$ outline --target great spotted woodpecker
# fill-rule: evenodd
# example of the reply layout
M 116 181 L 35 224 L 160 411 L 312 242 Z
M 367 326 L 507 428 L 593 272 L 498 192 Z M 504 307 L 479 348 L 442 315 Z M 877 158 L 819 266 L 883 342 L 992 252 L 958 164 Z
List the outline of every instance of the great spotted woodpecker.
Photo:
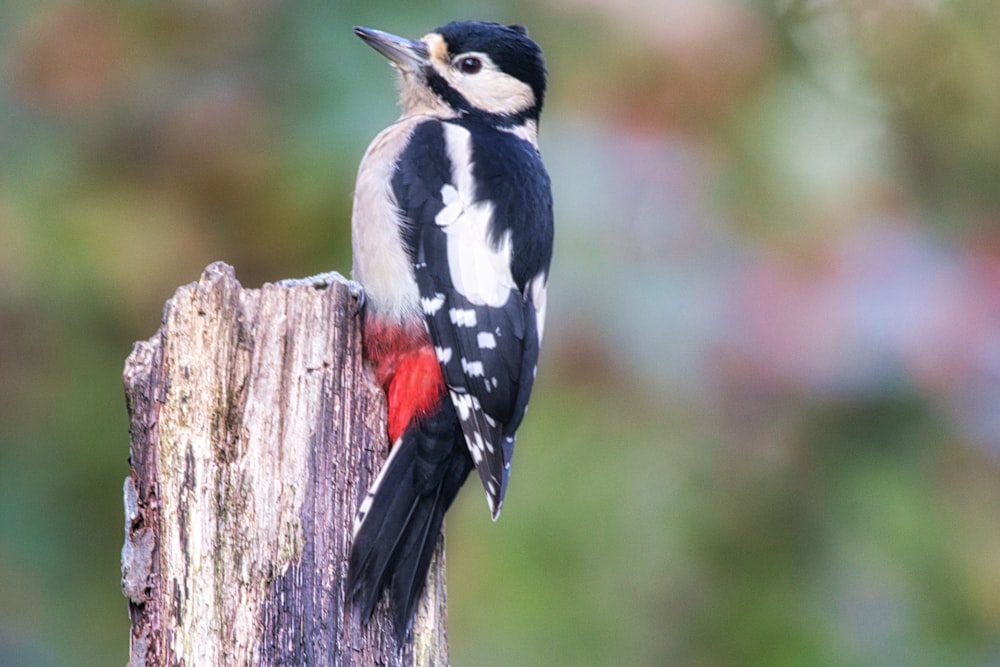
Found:
M 375 378 L 387 394 L 390 455 L 361 504 L 355 525 L 346 590 L 366 621 L 386 589 L 399 641 L 408 635 L 415 605 L 424 585 L 445 513 L 473 467 L 477 470 L 494 521 L 500 513 L 509 476 L 516 432 L 523 419 L 536 373 L 546 305 L 546 288 L 553 243 L 551 186 L 537 147 L 537 129 L 546 87 L 546 71 L 541 50 L 523 27 L 481 22 L 453 22 L 415 41 L 366 28 L 355 28 L 355 34 L 389 59 L 400 75 L 402 115 L 371 142 L 358 171 L 352 220 L 353 276 L 365 289 L 364 353 Z

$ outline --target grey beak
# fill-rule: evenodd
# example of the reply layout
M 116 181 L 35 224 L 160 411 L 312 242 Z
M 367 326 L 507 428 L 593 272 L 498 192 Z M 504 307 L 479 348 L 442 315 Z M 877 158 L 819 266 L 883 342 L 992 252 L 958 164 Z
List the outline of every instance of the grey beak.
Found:
M 429 55 L 426 45 L 421 42 L 411 40 L 378 30 L 361 27 L 355 27 L 354 32 L 369 45 L 403 70 L 415 71 L 427 63 Z

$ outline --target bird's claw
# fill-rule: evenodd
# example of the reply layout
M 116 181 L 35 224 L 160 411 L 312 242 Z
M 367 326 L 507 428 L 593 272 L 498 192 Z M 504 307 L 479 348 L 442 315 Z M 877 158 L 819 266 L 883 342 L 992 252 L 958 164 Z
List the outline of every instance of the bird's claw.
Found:
M 366 300 L 364 287 L 356 281 L 348 279 L 338 272 L 330 271 L 302 278 L 290 278 L 277 281 L 274 283 L 281 287 L 291 288 L 296 287 L 311 287 L 315 289 L 324 289 L 334 284 L 340 284 L 345 285 L 357 302 L 359 311 L 364 307 Z
M 348 280 L 346 284 L 350 293 L 357 301 L 357 307 L 359 311 L 364 308 L 366 301 L 366 295 L 364 287 L 362 284 L 353 280 Z
M 323 289 L 335 283 L 349 284 L 354 283 L 335 271 L 330 271 L 302 278 L 290 278 L 277 281 L 275 284 L 282 287 L 298 287 L 303 286 L 318 289 Z

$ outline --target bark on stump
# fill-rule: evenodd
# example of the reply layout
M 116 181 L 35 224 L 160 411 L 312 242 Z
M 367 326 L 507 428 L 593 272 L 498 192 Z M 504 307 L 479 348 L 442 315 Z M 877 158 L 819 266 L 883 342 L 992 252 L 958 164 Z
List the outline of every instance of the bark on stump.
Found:
M 125 365 L 124 379 L 131 434 L 131 473 L 124 484 L 126 537 L 122 555 L 123 585 L 131 617 L 130 665 L 344 665 L 447 665 L 444 560 L 441 540 L 415 623 L 412 643 L 397 649 L 386 610 L 381 605 L 372 622 L 363 629 L 345 598 L 344 582 L 356 508 L 387 454 L 384 396 L 367 378 L 361 362 L 358 305 L 344 284 L 325 287 L 264 285 L 261 289 L 243 289 L 230 266 L 217 262 L 206 268 L 199 282 L 181 287 L 166 305 L 161 328 L 151 340 L 136 343 Z

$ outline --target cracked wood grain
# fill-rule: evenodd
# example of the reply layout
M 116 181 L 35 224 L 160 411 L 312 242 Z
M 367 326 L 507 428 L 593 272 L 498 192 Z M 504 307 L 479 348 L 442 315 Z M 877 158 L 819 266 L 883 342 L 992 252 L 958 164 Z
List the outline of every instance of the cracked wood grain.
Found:
M 206 268 L 199 282 L 180 287 L 165 307 L 162 326 L 151 340 L 136 343 L 123 374 L 130 421 L 130 473 L 124 487 L 126 539 L 122 554 L 122 584 L 131 616 L 130 665 L 448 665 L 443 538 L 415 621 L 413 642 L 397 649 L 386 610 L 381 607 L 372 622 L 362 629 L 343 593 L 353 520 L 357 505 L 387 454 L 384 397 L 367 378 L 361 361 L 358 304 L 345 285 L 243 288 L 228 265 L 216 263 Z

